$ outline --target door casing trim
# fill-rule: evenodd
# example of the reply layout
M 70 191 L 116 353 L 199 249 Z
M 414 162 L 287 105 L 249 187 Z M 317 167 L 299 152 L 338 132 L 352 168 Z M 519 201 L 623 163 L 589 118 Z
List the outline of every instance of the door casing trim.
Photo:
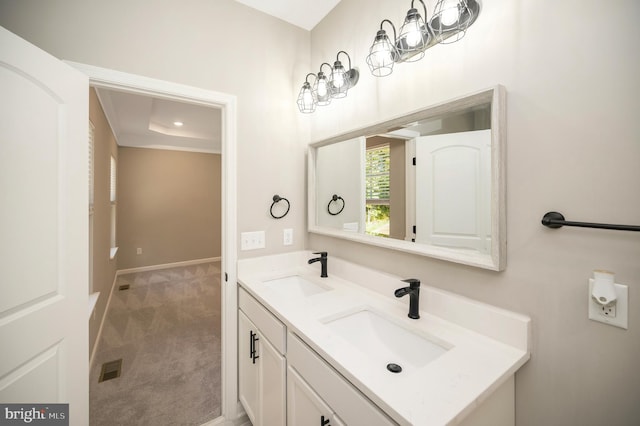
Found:
M 237 241 L 236 237 L 237 223 L 237 105 L 237 97 L 233 95 L 157 79 L 70 61 L 62 61 L 89 76 L 89 86 L 98 88 L 109 89 L 222 109 L 222 251 L 221 292 L 222 304 L 221 333 L 222 351 L 221 380 L 222 420 L 225 424 L 234 421 L 245 413 L 238 400 L 237 371 L 237 294 L 235 285 L 237 276 Z M 225 283 L 225 272 L 228 278 Z

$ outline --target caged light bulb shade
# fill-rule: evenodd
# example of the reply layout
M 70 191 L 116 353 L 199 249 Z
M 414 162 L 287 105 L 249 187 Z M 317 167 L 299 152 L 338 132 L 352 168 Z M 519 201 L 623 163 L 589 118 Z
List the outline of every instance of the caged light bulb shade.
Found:
M 449 0 L 443 2 L 443 7 L 440 18 L 443 25 L 450 26 L 454 24 L 459 18 L 460 13 L 459 8 L 459 4 L 457 0 Z
M 346 71 L 342 65 L 340 61 L 336 61 L 332 70 L 330 78 L 330 83 L 332 95 L 333 98 L 341 98 L 346 97 L 349 86 L 348 76 Z
M 370 53 L 367 57 L 366 61 L 373 75 L 379 77 L 386 76 L 392 73 L 393 66 L 397 58 L 397 53 L 395 47 L 388 38 L 384 30 L 379 30 L 373 44 L 370 49 Z
M 313 86 L 313 93 L 315 97 L 317 105 L 321 106 L 325 106 L 330 104 L 332 97 L 332 91 L 329 80 L 323 71 L 323 67 L 329 67 L 329 69 L 332 69 L 330 64 L 325 62 L 321 64 L 316 80 Z
M 327 82 L 323 80 L 322 81 L 318 83 L 317 94 L 319 96 L 323 97 L 327 95 L 328 93 Z
M 411 48 L 415 48 L 421 40 L 421 35 L 419 25 L 417 20 L 414 19 L 405 24 L 403 28 L 405 31 L 405 38 L 407 45 Z
M 305 81 L 298 97 L 297 102 L 300 112 L 305 113 L 314 113 L 316 106 L 316 102 L 314 97 L 312 91 L 311 87 L 309 83 Z
M 401 28 L 396 45 L 400 59 L 404 62 L 412 62 L 420 60 L 424 57 L 424 53 L 431 39 L 431 33 L 417 9 L 412 7 L 407 13 L 404 23 Z M 426 8 L 422 1 L 424 12 L 426 17 Z
M 342 88 L 345 83 L 346 79 L 345 76 L 344 71 L 338 70 L 333 73 L 332 74 L 332 83 L 337 89 Z
M 468 28 L 474 21 L 477 17 L 479 12 L 479 3 L 475 0 L 439 0 L 435 7 L 433 17 L 430 24 L 436 39 L 442 44 L 448 44 L 456 42 L 463 38 Z
M 318 105 L 323 106 L 329 105 L 331 101 L 331 91 L 328 80 L 321 70 L 318 74 L 318 78 L 314 86 L 313 91 L 315 95 L 316 99 Z

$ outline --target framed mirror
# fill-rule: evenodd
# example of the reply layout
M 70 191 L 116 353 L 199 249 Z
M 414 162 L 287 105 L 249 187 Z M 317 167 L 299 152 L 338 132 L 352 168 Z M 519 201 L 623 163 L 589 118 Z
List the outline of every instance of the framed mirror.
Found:
M 502 85 L 438 104 L 364 128 L 351 131 L 310 145 L 308 159 L 308 228 L 310 232 L 483 268 L 500 271 L 506 267 L 505 163 L 506 95 Z

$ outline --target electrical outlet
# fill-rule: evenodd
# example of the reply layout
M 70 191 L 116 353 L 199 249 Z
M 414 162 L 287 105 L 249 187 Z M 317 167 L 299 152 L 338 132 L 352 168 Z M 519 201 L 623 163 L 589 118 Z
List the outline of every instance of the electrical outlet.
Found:
M 615 318 L 616 316 L 616 309 L 617 303 L 611 303 L 610 305 L 602 306 L 601 305 L 601 310 L 600 314 L 610 318 Z
M 289 228 L 283 230 L 283 245 L 287 246 L 288 245 L 292 245 L 293 243 L 293 229 Z
M 625 329 L 628 329 L 628 286 L 620 284 L 614 284 L 616 292 L 616 301 L 609 305 L 603 306 L 595 301 L 592 296 L 594 280 L 589 278 L 588 307 L 588 315 L 589 319 Z
M 139 255 L 143 253 L 143 252 L 142 248 L 137 248 L 136 251 L 137 255 Z

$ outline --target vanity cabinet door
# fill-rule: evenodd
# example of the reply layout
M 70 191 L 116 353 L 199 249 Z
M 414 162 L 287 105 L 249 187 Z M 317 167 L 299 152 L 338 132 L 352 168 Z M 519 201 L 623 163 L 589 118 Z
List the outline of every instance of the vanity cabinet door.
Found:
M 240 311 L 238 311 L 238 334 L 239 350 L 238 357 L 239 391 L 239 398 L 247 414 L 253 425 L 257 425 L 258 421 L 257 417 L 258 411 L 258 382 L 259 374 L 255 364 L 253 350 L 254 343 L 253 334 L 257 329 L 245 315 Z
M 260 335 L 260 339 L 257 344 L 257 350 L 260 358 L 257 360 L 259 372 L 259 390 L 260 424 L 266 426 L 284 426 L 286 422 L 286 411 L 285 407 L 286 399 L 286 360 L 264 336 Z
M 288 426 L 343 426 L 343 424 L 332 411 L 331 409 L 291 366 L 287 368 L 287 404 Z
M 286 397 L 285 368 L 286 362 L 284 357 L 269 342 L 254 324 L 242 311 L 238 311 L 239 352 L 238 356 L 239 374 L 239 394 L 240 400 L 249 418 L 254 426 L 285 426 L 285 401 Z
M 303 380 L 307 388 L 312 389 L 315 395 L 320 395 L 319 399 L 331 407 L 332 413 L 339 413 L 340 419 L 334 414 L 332 418 L 336 419 L 335 424 L 340 424 L 376 426 L 389 426 L 397 424 L 350 383 L 310 348 L 297 336 L 289 332 L 287 337 L 287 346 L 288 376 L 293 376 L 292 371 Z M 298 424 L 304 425 L 308 424 L 312 426 L 320 424 L 319 422 Z M 288 377 L 288 393 L 292 391 Z M 294 422 L 288 421 L 290 426 L 299 426 Z M 291 401 L 288 395 L 288 405 Z

